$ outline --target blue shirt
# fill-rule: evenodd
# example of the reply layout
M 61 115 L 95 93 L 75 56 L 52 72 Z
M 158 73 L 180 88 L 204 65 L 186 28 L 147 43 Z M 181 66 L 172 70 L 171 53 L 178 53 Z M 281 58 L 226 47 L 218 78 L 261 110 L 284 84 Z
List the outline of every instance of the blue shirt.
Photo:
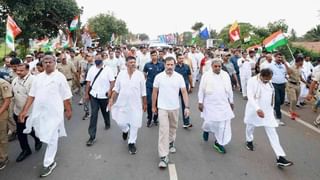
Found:
M 181 66 L 178 64 L 176 64 L 175 69 L 176 72 L 182 75 L 185 81 L 186 87 L 187 89 L 189 86 L 189 75 L 191 75 L 191 72 L 189 66 L 185 64 L 182 64 Z
M 240 57 L 234 55 L 234 57 L 233 55 L 230 59 L 230 61 L 234 66 L 234 68 L 237 74 L 239 74 L 239 71 L 238 60 Z
M 155 65 L 153 62 L 149 62 L 145 64 L 143 71 L 143 72 L 147 74 L 146 83 L 146 87 L 149 88 L 153 88 L 153 83 L 156 75 L 163 71 L 164 71 L 165 68 L 163 63 L 158 61 Z
M 286 68 L 284 64 L 278 64 L 274 62 L 272 62 L 270 66 L 270 68 L 273 72 L 272 81 L 272 83 L 278 84 L 282 84 L 287 82 L 286 76 L 287 72 Z

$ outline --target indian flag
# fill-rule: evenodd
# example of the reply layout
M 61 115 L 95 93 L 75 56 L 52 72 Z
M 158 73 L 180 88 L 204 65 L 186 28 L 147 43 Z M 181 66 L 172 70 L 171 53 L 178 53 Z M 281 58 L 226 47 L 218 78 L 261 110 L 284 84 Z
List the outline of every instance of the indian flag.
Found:
M 77 16 L 75 16 L 70 25 L 70 31 L 76 30 L 78 27 L 79 21 L 79 17 Z
M 8 47 L 13 51 L 15 50 L 14 41 L 15 37 L 22 32 L 20 28 L 17 25 L 11 16 L 8 15 L 7 19 L 6 30 L 6 36 L 5 40 Z
M 195 44 L 197 35 L 200 33 L 196 31 L 195 30 L 192 34 L 192 38 L 191 43 L 192 45 Z
M 264 40 L 263 43 L 264 46 L 267 51 L 272 51 L 277 48 L 281 46 L 286 45 L 288 42 L 287 38 L 285 36 L 282 32 L 281 30 L 280 30 L 276 32 L 271 35 Z

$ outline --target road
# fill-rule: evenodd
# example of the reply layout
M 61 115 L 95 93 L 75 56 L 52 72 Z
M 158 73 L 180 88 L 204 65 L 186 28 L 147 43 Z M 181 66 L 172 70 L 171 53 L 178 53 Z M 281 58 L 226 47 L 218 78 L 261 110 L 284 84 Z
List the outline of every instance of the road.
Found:
M 74 115 L 71 121 L 66 122 L 68 137 L 61 138 L 59 142 L 59 148 L 56 159 L 58 165 L 54 172 L 45 179 L 52 180 L 152 180 L 173 180 L 176 172 L 176 179 L 183 180 L 207 180 L 211 179 L 220 180 L 267 180 L 271 179 L 288 180 L 320 180 L 320 134 L 284 116 L 284 121 L 288 124 L 277 129 L 281 143 L 287 154 L 287 158 L 295 163 L 292 167 L 280 169 L 275 166 L 275 156 L 263 128 L 257 128 L 255 132 L 255 143 L 256 149 L 253 153 L 245 148 L 245 127 L 243 120 L 245 105 L 246 101 L 242 99 L 239 92 L 235 92 L 234 96 L 236 117 L 232 122 L 232 132 L 233 136 L 230 144 L 226 146 L 227 154 L 219 154 L 212 147 L 214 137 L 210 135 L 209 142 L 203 142 L 202 137 L 200 113 L 197 109 L 196 91 L 190 95 L 191 101 L 191 117 L 194 127 L 190 130 L 186 130 L 181 127 L 183 121 L 179 122 L 176 141 L 177 153 L 170 156 L 170 162 L 177 171 L 162 170 L 158 169 L 158 155 L 157 151 L 158 133 L 158 127 L 154 126 L 150 128 L 142 127 L 139 132 L 137 145 L 138 151 L 136 155 L 129 155 L 127 148 L 127 143 L 123 141 L 120 131 L 113 120 L 109 131 L 105 129 L 100 115 L 97 133 L 97 142 L 91 147 L 86 147 L 85 143 L 88 138 L 87 130 L 89 121 L 80 120 L 83 114 L 81 106 L 76 105 L 80 97 L 75 96 L 73 100 Z M 38 152 L 33 152 L 33 154 L 22 162 L 16 164 L 15 159 L 21 151 L 17 140 L 9 144 L 9 156 L 10 162 L 5 170 L 0 171 L 0 180 L 14 180 L 23 179 L 30 180 L 37 179 L 41 167 L 45 149 L 43 148 Z M 312 118 L 316 116 L 308 107 L 298 110 L 304 119 L 310 123 Z M 29 137 L 29 142 L 33 149 L 33 140 Z

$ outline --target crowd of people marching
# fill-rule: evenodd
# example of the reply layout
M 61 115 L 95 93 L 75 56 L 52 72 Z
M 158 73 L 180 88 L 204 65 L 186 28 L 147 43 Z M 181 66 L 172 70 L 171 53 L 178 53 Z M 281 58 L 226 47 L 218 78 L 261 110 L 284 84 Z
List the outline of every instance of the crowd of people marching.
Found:
M 276 155 L 276 165 L 284 167 L 294 164 L 285 158 L 286 154 L 280 144 L 275 127 L 285 124 L 282 120 L 281 106 L 285 103 L 289 104 L 290 118 L 294 120 L 299 116 L 296 109 L 306 104 L 306 100 L 316 99 L 312 107 L 315 112 L 320 105 L 320 92 L 317 86 L 320 81 L 320 59 L 315 60 L 317 64 L 312 65 L 310 57 L 299 54 L 290 62 L 279 52 L 270 53 L 256 49 L 247 50 L 235 49 L 184 47 L 165 48 L 133 47 L 120 46 L 115 47 L 76 49 L 67 49 L 63 51 L 54 53 L 35 52 L 27 55 L 24 59 L 19 59 L 14 52 L 3 58 L 4 64 L 0 72 L 0 170 L 4 169 L 8 162 L 8 142 L 18 138 L 22 152 L 16 157 L 16 162 L 20 162 L 32 154 L 28 141 L 28 134 L 33 137 L 36 151 L 42 149 L 42 142 L 47 144 L 40 176 L 45 177 L 49 175 L 57 165 L 55 158 L 57 151 L 59 137 L 67 135 L 64 126 L 64 118 L 71 119 L 72 115 L 72 95 L 79 95 L 81 99 L 78 103 L 83 109 L 83 120 L 89 120 L 87 146 L 92 146 L 96 141 L 97 122 L 99 110 L 101 111 L 106 131 L 111 127 L 110 118 L 114 119 L 121 131 L 123 140 L 128 141 L 128 150 L 130 154 L 135 154 L 137 150 L 136 142 L 138 137 L 138 130 L 142 127 L 144 111 L 147 115 L 146 127 L 159 126 L 159 138 L 158 142 L 159 168 L 166 168 L 169 162 L 169 154 L 177 152 L 175 144 L 179 115 L 180 110 L 184 129 L 191 129 L 193 125 L 190 116 L 190 106 L 198 108 L 204 121 L 202 127 L 204 141 L 208 141 L 210 133 L 215 136 L 213 147 L 220 153 L 226 153 L 225 145 L 231 141 L 231 121 L 235 117 L 234 110 L 233 91 L 240 91 L 247 102 L 244 118 L 246 138 L 245 142 L 247 149 L 251 151 L 255 151 L 253 134 L 256 127 L 264 127 L 272 147 Z M 189 104 L 189 93 L 198 93 L 198 104 Z M 315 126 L 320 127 L 320 120 L 313 122 Z M 193 92 L 198 84 L 198 92 Z

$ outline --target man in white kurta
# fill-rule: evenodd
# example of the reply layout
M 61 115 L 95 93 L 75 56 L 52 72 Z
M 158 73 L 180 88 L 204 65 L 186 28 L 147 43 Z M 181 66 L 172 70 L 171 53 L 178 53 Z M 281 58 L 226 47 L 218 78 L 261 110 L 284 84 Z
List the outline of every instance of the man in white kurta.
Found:
M 55 69 L 56 63 L 54 57 L 50 55 L 46 55 L 43 60 L 45 71 L 37 75 L 34 79 L 30 90 L 28 99 L 22 111 L 19 116 L 20 121 L 24 121 L 25 118 L 32 104 L 33 104 L 32 111 L 30 116 L 26 123 L 26 128 L 23 133 L 30 133 L 33 126 L 36 136 L 43 142 L 47 144 L 46 150 L 43 163 L 44 167 L 40 175 L 42 177 L 48 176 L 56 166 L 55 157 L 58 146 L 58 138 L 62 136 L 66 136 L 66 133 L 64 125 L 64 111 L 68 120 L 71 119 L 72 113 L 70 100 L 72 96 L 71 90 L 64 75 Z
M 109 108 L 112 109 L 112 117 L 117 123 L 119 127 L 123 132 L 122 136 L 125 141 L 129 133 L 128 145 L 129 153 L 136 154 L 136 142 L 138 131 L 142 124 L 143 111 L 146 111 L 146 104 L 147 106 L 146 97 L 146 90 L 144 74 L 140 71 L 136 70 L 136 61 L 135 57 L 127 57 L 127 70 L 121 71 L 118 76 L 113 89 L 112 97 L 109 101 Z M 114 100 L 117 95 L 117 100 L 113 106 L 112 105 Z
M 227 72 L 221 70 L 222 65 L 220 60 L 212 60 L 212 70 L 204 73 L 201 79 L 199 89 L 198 95 L 199 109 L 202 112 L 201 115 L 204 120 L 202 128 L 205 132 L 209 132 L 214 133 L 216 140 L 214 144 L 214 148 L 221 153 L 226 153 L 226 152 L 223 146 L 229 143 L 231 139 L 231 119 L 234 118 L 233 107 L 233 94 L 231 82 L 230 77 Z
M 250 78 L 251 78 L 252 74 L 252 68 L 254 68 L 255 64 L 255 62 L 251 59 L 247 57 L 247 52 L 242 52 L 242 57 L 239 59 L 238 60 L 237 65 L 238 63 L 240 73 L 240 77 L 242 92 L 243 97 L 246 101 L 247 97 L 247 83 Z
M 274 87 L 270 81 L 272 77 L 272 70 L 268 69 L 262 69 L 258 75 L 253 77 L 249 79 L 247 89 L 248 97 L 248 101 L 246 107 L 244 119 L 244 123 L 246 124 L 246 145 L 247 149 L 253 151 L 254 149 L 253 141 L 254 139 L 253 135 L 255 127 L 264 127 L 272 147 L 277 157 L 277 166 L 289 166 L 293 164 L 292 162 L 286 160 L 284 157 L 286 155 L 283 149 L 280 144 L 278 135 L 275 128 L 279 126 L 276 120 L 273 112 L 274 98 Z

